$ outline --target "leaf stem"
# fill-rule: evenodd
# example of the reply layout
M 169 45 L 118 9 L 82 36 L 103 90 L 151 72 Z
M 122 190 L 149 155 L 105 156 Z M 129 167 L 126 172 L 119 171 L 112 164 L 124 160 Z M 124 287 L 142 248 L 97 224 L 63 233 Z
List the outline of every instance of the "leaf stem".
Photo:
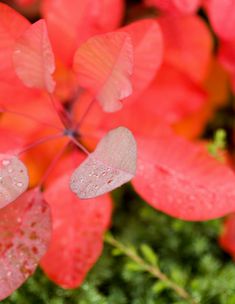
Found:
M 17 156 L 19 156 L 24 153 L 32 149 L 37 146 L 42 144 L 48 141 L 64 137 L 65 135 L 62 133 L 57 133 L 59 134 L 55 134 L 47 136 L 46 136 L 34 142 L 23 148 L 23 150 L 19 151 L 17 154 Z
M 62 148 L 55 156 L 52 160 L 43 176 L 42 177 L 39 183 L 38 187 L 41 188 L 44 183 L 50 174 L 57 163 L 60 159 L 64 153 L 70 142 L 67 142 Z
M 95 100 L 96 99 L 92 99 L 92 100 L 89 104 L 87 108 L 80 119 L 75 128 L 76 128 L 77 131 L 81 126 L 87 116 L 91 109 L 94 104 Z
M 178 285 L 163 273 L 161 271 L 157 266 L 154 266 L 148 263 L 142 258 L 134 251 L 130 248 L 126 247 L 124 244 L 117 240 L 109 233 L 105 235 L 104 239 L 106 243 L 118 249 L 125 255 L 140 266 L 144 270 L 149 273 L 154 277 L 164 282 L 168 285 L 168 287 L 175 291 L 181 298 L 188 301 L 188 303 L 193 304 L 198 304 L 185 289 Z
M 90 154 L 88 150 L 78 141 L 72 136 L 68 136 L 73 143 L 81 150 L 87 155 L 89 155 Z
M 5 109 L 6 108 L 1 108 L 0 111 L 2 113 L 12 114 L 13 115 L 20 116 L 33 121 L 33 122 L 41 124 L 58 130 L 61 131 L 63 131 L 62 128 L 60 128 L 49 123 L 39 120 L 36 118 L 30 115 L 23 113 L 11 110 Z

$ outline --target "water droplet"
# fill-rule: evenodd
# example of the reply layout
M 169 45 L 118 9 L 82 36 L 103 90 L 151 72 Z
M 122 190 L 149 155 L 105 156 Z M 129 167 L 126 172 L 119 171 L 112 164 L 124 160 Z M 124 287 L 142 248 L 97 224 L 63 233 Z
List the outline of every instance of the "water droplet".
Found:
M 8 271 L 7 274 L 7 276 L 11 276 L 12 272 L 10 271 Z
M 5 159 L 6 160 L 2 160 L 2 165 L 4 166 L 8 166 L 10 163 L 10 161 Z
M 10 167 L 9 169 L 8 167 L 8 173 L 12 173 L 13 171 L 14 170 Z
M 18 186 L 16 187 L 22 187 L 23 185 L 23 183 L 22 182 L 18 182 L 16 185 Z

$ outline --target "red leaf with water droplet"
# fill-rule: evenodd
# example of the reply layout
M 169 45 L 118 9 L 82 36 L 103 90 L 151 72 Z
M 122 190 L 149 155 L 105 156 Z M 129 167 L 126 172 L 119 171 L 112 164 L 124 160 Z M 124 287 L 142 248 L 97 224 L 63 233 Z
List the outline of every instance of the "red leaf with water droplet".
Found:
M 98 34 L 116 29 L 122 20 L 124 8 L 124 0 L 60 0 L 59 2 L 56 0 L 44 0 L 42 4 L 42 16 L 46 19 L 50 38 L 52 42 L 53 49 L 56 55 L 65 65 L 71 66 L 74 54 L 78 46 L 92 36 Z M 64 47 L 64 40 L 60 37 L 66 37 L 66 47 Z M 112 11 L 112 14 L 106 13 Z M 116 10 L 113 10 L 114 6 Z
M 127 33 L 121 32 L 114 32 L 91 38 L 78 49 L 74 58 L 74 68 L 77 74 L 78 82 L 80 86 L 89 90 L 99 102 L 105 112 L 113 112 L 121 109 L 122 105 L 121 100 L 129 96 L 132 92 L 132 85 L 130 79 L 133 69 L 133 49 L 131 39 Z
M 120 31 L 124 31 L 130 35 L 132 41 L 133 47 L 134 62 L 133 69 L 133 73 L 131 77 L 133 88 L 133 94 L 129 97 L 127 101 L 136 99 L 146 88 L 150 83 L 153 79 L 162 63 L 163 59 L 163 39 L 162 35 L 161 30 L 157 22 L 151 19 L 145 19 L 133 23 L 127 26 L 120 29 Z
M 191 14 L 195 12 L 198 8 L 200 4 L 201 0 L 145 0 L 146 5 L 155 6 L 159 9 L 167 12 L 173 14 Z
M 103 245 L 103 235 L 109 225 L 111 216 L 112 206 L 110 197 L 107 195 L 94 199 L 84 201 L 75 197 L 68 187 L 69 181 L 69 177 L 72 172 L 68 171 L 71 166 L 69 164 L 65 174 L 57 178 L 48 188 L 44 194 L 51 207 L 53 222 L 53 231 L 51 243 L 47 253 L 41 262 L 41 266 L 48 276 L 52 280 L 57 284 L 65 288 L 74 288 L 79 286 L 83 281 L 87 273 L 95 263 L 101 254 Z
M 163 34 L 165 50 L 164 57 L 164 62 L 170 64 L 186 74 L 195 81 L 199 82 L 203 80 L 209 70 L 209 64 L 211 59 L 213 48 L 213 41 L 212 36 L 205 22 L 199 16 L 165 16 L 158 19 Z
M 235 214 L 233 213 L 226 219 L 223 225 L 223 229 L 221 234 L 219 238 L 219 242 L 221 247 L 227 252 L 235 258 Z
M 110 131 L 98 144 L 94 152 L 90 154 L 86 160 L 74 171 L 70 181 L 70 187 L 72 191 L 76 193 L 78 197 L 82 199 L 93 198 L 113 190 L 118 187 L 131 180 L 135 174 L 136 168 L 136 142 L 131 132 L 127 129 L 123 127 L 118 128 Z
M 212 25 L 213 29 L 218 36 L 226 40 L 230 40 L 235 39 L 235 30 L 234 32 L 235 24 L 235 1 L 233 0 L 206 0 L 208 1 L 204 1 L 205 6 L 207 10 L 208 16 Z
M 169 136 L 163 136 L 159 135 L 151 139 L 137 138 L 139 156 L 136 176 L 133 180 L 133 184 L 136 190 L 151 206 L 172 216 L 186 220 L 207 220 L 223 216 L 231 212 L 235 209 L 235 174 L 230 168 L 208 155 L 204 148 L 189 142 L 173 135 Z
M 13 203 L 0 210 L 0 298 L 1 300 L 7 297 L 21 285 L 35 270 L 39 261 L 46 251 L 48 246 L 51 232 L 51 220 L 49 207 L 43 199 L 42 195 L 37 188 L 25 193 Z
M 23 163 L 15 156 L 7 154 L 0 154 L 0 208 L 4 207 L 16 199 L 28 188 L 29 180 L 27 169 Z
M 39 20 L 23 33 L 21 37 L 17 41 L 14 47 L 13 59 L 16 73 L 23 83 L 27 86 L 33 88 L 45 89 L 50 93 L 54 92 L 55 84 L 52 75 L 55 69 L 54 57 L 48 36 L 46 25 L 44 20 Z

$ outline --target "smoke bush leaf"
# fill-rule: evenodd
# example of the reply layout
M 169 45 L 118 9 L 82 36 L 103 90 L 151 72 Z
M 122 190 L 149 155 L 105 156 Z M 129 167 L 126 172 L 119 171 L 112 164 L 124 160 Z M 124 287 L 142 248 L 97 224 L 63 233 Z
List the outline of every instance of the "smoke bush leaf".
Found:
M 173 135 L 163 136 L 159 135 L 151 139 L 137 137 L 139 157 L 136 176 L 132 181 L 136 190 L 151 206 L 172 216 L 186 220 L 207 220 L 223 216 L 234 210 L 235 190 L 235 174 L 229 167 L 221 163 L 208 154 L 205 148 Z
M 29 27 L 20 37 L 17 41 L 14 47 L 14 51 L 13 58 L 16 73 L 21 80 L 26 86 L 34 88 L 44 89 L 51 93 L 54 91 L 55 85 L 52 75 L 55 69 L 54 57 L 51 46 L 49 40 L 46 26 L 45 21 L 41 19 Z
M 46 251 L 48 246 L 51 232 L 51 223 L 50 210 L 47 204 L 44 200 L 41 193 L 38 189 L 33 189 L 25 193 L 14 202 L 11 204 L 0 210 L 0 284 L 0 300 L 4 299 L 14 291 L 34 272 L 39 261 Z
M 0 208 L 4 207 L 13 201 L 23 193 L 27 188 L 29 183 L 29 179 L 27 169 L 23 163 L 16 157 L 8 154 L 0 154 Z
M 85 199 L 95 197 L 101 195 L 114 189 L 129 181 L 134 177 L 136 169 L 136 144 L 132 134 L 129 130 L 123 127 L 119 127 L 109 132 L 98 144 L 94 152 L 90 154 L 86 160 L 75 170 L 70 180 L 70 187 L 72 191 L 76 193 L 79 198 Z
M 70 190 L 68 186 L 69 178 L 71 170 L 61 176 L 57 176 L 57 179 L 49 186 L 45 192 L 45 197 L 51 207 L 53 222 L 53 228 L 52 239 L 48 251 L 41 261 L 41 266 L 48 276 L 56 283 L 65 288 L 74 288 L 79 286 L 84 279 L 87 273 L 97 260 L 102 251 L 103 243 L 103 235 L 109 226 L 112 208 L 111 198 L 108 195 L 97 198 L 84 201 L 77 198 Z M 69 167 L 72 162 L 67 162 Z
M 127 33 L 121 32 L 115 32 L 97 36 L 91 38 L 80 47 L 75 54 L 74 61 L 74 68 L 77 75 L 79 85 L 89 90 L 99 102 L 105 112 L 114 112 L 121 109 L 122 105 L 121 100 L 129 96 L 132 92 L 132 85 L 130 79 L 130 77 L 133 71 L 133 49 L 131 39 Z
M 121 22 L 124 12 L 124 0 L 66 0 L 43 0 L 41 6 L 42 16 L 44 17 L 47 23 L 49 35 L 55 55 L 67 66 L 71 66 L 76 49 L 91 36 L 95 35 L 116 29 Z M 64 40 L 60 37 L 66 37 L 66 47 L 64 47 Z M 106 13 L 112 9 L 112 15 Z
M 151 19 L 145 19 L 133 23 L 120 29 L 120 31 L 124 31 L 130 35 L 132 41 L 133 47 L 134 63 L 133 70 L 133 74 L 131 78 L 132 83 L 133 87 L 133 94 L 129 97 L 127 101 L 135 99 L 143 92 L 153 79 L 160 67 L 162 63 L 163 59 L 163 39 L 161 29 L 156 21 Z

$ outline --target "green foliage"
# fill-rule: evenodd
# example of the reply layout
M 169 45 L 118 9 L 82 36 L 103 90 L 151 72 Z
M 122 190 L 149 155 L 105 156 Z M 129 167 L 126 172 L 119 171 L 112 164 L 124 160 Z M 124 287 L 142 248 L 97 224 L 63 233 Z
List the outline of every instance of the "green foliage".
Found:
M 235 304 L 235 265 L 231 260 L 220 248 L 217 243 L 217 238 L 220 232 L 222 220 L 217 220 L 200 223 L 186 222 L 171 218 L 149 207 L 134 194 L 128 187 L 125 192 L 120 190 L 115 193 L 116 203 L 113 219 L 112 234 L 124 244 L 134 246 L 136 252 L 151 264 L 157 264 L 162 271 L 175 282 L 187 290 L 200 304 Z M 110 304 L 185 304 L 189 302 L 183 300 L 163 282 L 156 279 L 147 272 L 141 269 L 131 260 L 116 249 L 106 243 L 102 257 L 90 273 L 81 288 L 73 290 L 64 290 L 56 286 L 45 277 L 40 270 L 22 287 L 9 298 L 1 302 L 5 304 Z
M 214 134 L 213 140 L 208 146 L 208 150 L 211 155 L 219 159 L 220 159 L 220 151 L 224 150 L 226 147 L 226 133 L 224 129 L 218 129 Z

